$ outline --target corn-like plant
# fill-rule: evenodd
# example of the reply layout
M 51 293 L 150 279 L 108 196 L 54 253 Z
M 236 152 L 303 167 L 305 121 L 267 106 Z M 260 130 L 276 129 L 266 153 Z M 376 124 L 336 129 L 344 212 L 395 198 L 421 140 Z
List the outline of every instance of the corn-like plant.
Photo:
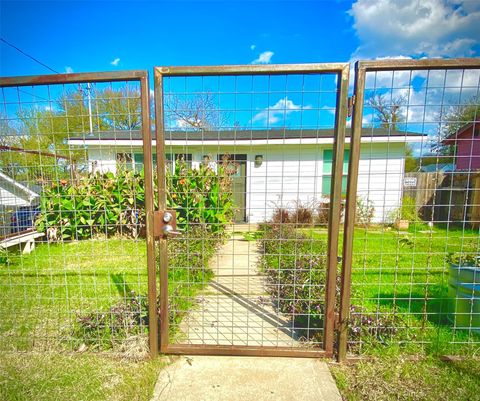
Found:
M 198 169 L 192 169 L 187 167 L 186 163 L 180 161 L 176 163 L 175 171 L 171 174 L 167 173 L 167 200 L 169 207 L 173 208 L 177 210 L 177 222 L 183 229 L 190 224 L 200 224 L 209 226 L 211 232 L 222 232 L 226 226 L 233 218 L 235 207 L 233 200 L 231 186 L 231 178 L 225 173 L 225 169 L 223 165 L 218 165 L 218 172 L 215 172 L 210 166 L 200 165 Z
M 46 234 L 49 240 L 77 240 L 91 238 L 100 235 L 123 235 L 133 237 L 145 234 L 145 185 L 143 171 L 137 172 L 126 169 L 120 169 L 115 173 L 91 173 L 72 182 L 61 180 L 43 188 L 41 202 L 41 213 L 36 222 L 37 229 Z M 231 190 L 231 180 L 221 165 L 216 173 L 213 169 L 202 165 L 197 169 L 188 168 L 184 162 L 177 162 L 174 173 L 167 173 L 167 203 L 169 207 L 177 210 L 179 226 L 187 231 L 191 225 L 201 224 L 213 232 L 222 234 L 226 225 L 232 218 L 235 210 Z M 154 179 L 154 193 L 158 191 Z

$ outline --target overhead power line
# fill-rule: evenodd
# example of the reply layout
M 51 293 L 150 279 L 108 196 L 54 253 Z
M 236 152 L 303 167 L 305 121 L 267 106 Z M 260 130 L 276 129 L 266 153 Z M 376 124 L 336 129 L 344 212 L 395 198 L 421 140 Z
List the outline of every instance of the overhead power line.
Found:
M 10 43 L 6 40 L 5 39 L 0 37 L 0 40 L 9 46 L 13 48 L 22 54 L 29 58 L 48 69 L 53 72 L 56 73 L 60 73 L 34 57 L 30 55 L 11 43 Z

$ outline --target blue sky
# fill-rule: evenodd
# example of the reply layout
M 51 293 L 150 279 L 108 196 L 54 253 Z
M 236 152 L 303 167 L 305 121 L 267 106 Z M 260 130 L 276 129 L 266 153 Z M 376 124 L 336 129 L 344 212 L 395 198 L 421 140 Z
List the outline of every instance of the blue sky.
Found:
M 78 72 L 124 69 L 151 69 L 156 65 L 249 64 L 265 52 L 272 52 L 273 56 L 262 59 L 269 62 L 284 63 L 348 60 L 357 43 L 352 27 L 352 18 L 346 14 L 352 5 L 348 2 L 225 2 L 117 2 L 41 2 L 25 3 L 16 2 L 2 2 L 1 35 L 6 39 L 54 69 L 63 72 L 68 67 Z M 49 71 L 4 44 L 0 44 L 2 53 L 1 75 L 17 75 L 49 73 Z
M 347 61 L 360 58 L 407 56 L 419 57 L 424 56 L 478 56 L 480 35 L 478 28 L 480 20 L 480 1 L 406 0 L 382 0 L 328 1 L 196 2 L 179 1 L 175 2 L 41 1 L 31 2 L 1 1 L 1 36 L 54 69 L 63 72 L 72 70 L 78 72 L 124 69 L 151 69 L 156 65 L 248 64 L 255 60 L 262 62 L 285 63 Z M 0 42 L 1 59 L 0 72 L 1 76 L 49 73 L 46 69 Z

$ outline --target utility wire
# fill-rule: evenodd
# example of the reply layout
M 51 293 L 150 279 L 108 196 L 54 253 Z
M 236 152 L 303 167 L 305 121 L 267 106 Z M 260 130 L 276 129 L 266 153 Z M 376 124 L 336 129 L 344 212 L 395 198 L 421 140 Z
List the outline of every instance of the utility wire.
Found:
M 10 43 L 6 40 L 4 38 L 0 37 L 0 40 L 9 46 L 13 48 L 19 52 L 24 55 L 41 65 L 53 72 L 58 74 L 61 73 L 57 71 L 45 64 L 40 61 L 34 57 L 28 54 L 16 46 Z

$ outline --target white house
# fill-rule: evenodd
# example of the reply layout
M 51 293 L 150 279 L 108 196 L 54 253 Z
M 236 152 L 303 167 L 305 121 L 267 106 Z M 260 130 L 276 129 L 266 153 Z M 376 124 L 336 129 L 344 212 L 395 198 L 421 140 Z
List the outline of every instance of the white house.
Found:
M 311 129 L 305 130 L 271 129 L 267 130 L 196 131 L 166 131 L 165 136 L 166 159 L 173 163 L 180 156 L 195 168 L 203 162 L 214 163 L 227 153 L 236 162 L 237 170 L 234 181 L 235 200 L 240 209 L 236 220 L 256 223 L 270 218 L 275 203 L 289 207 L 296 201 L 309 202 L 322 199 L 329 194 L 331 180 L 332 162 L 333 129 Z M 382 128 L 363 129 L 358 186 L 358 195 L 369 199 L 375 207 L 374 221 L 379 222 L 385 221 L 390 210 L 400 205 L 402 195 L 406 147 L 409 143 L 422 141 L 423 135 L 418 133 L 394 131 Z M 117 131 L 78 135 L 69 139 L 69 144 L 76 147 L 80 146 L 86 149 L 91 171 L 116 171 L 118 163 L 131 163 L 134 168 L 142 165 L 143 159 L 141 131 Z M 346 187 L 350 130 L 347 128 L 343 184 L 343 191 Z

